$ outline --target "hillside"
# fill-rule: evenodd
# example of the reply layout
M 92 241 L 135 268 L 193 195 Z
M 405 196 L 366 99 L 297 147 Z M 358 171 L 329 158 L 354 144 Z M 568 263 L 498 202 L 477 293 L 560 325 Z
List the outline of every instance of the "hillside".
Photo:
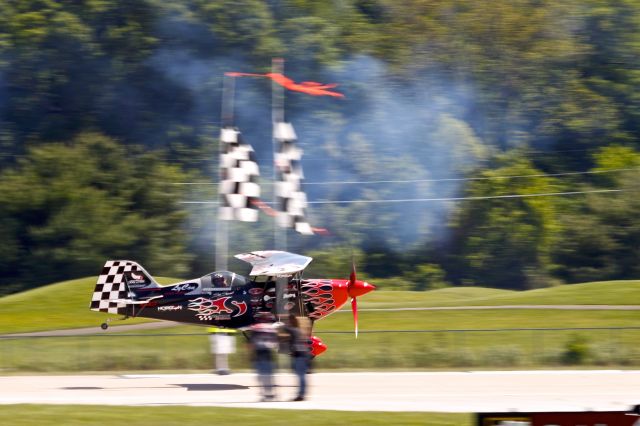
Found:
M 88 277 L 54 284 L 0 298 L 0 333 L 25 332 L 97 326 L 107 318 L 106 314 L 90 311 L 89 306 L 92 294 L 96 281 L 96 277 Z M 176 280 L 155 277 L 160 283 L 168 283 Z M 127 320 L 127 325 L 147 320 Z
M 359 302 L 359 306 L 363 308 L 461 306 L 531 305 L 632 305 L 637 303 L 637 295 L 640 290 L 640 280 L 628 280 L 624 281 L 608 281 L 566 285 L 526 291 L 501 290 L 497 289 L 476 287 L 453 287 L 436 290 L 421 292 L 402 291 L 390 292 L 379 291 L 369 294 Z
M 542 305 L 584 305 L 595 304 L 628 305 L 635 304 L 635 295 L 640 292 L 640 281 L 613 281 L 568 285 L 522 292 L 473 287 L 455 287 L 424 292 L 392 291 L 379 290 L 358 300 L 360 309 L 375 308 L 457 306 Z M 96 281 L 95 276 L 63 282 L 0 298 L 0 333 L 24 332 L 96 326 L 106 319 L 107 315 L 90 311 L 88 307 L 92 291 Z M 177 280 L 168 278 L 158 278 L 160 282 L 169 283 Z M 126 324 L 131 324 L 145 320 L 128 320 Z M 347 306 L 343 309 L 351 309 Z

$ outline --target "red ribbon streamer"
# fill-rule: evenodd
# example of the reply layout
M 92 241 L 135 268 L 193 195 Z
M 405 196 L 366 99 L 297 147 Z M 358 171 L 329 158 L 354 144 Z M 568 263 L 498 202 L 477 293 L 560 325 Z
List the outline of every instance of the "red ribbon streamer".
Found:
M 270 216 L 274 217 L 278 215 L 278 211 L 272 208 L 260 199 L 255 199 L 250 202 L 260 209 L 266 214 Z M 327 236 L 332 234 L 325 228 L 321 228 L 311 227 L 311 229 L 314 234 Z
M 341 93 L 328 90 L 336 87 L 338 84 L 325 84 L 308 81 L 300 83 L 296 83 L 291 79 L 281 74 L 277 73 L 256 74 L 254 73 L 228 72 L 224 74 L 231 77 L 253 76 L 251 77 L 265 77 L 269 78 L 278 84 L 290 90 L 306 93 L 315 96 L 331 96 L 341 98 L 346 97 Z

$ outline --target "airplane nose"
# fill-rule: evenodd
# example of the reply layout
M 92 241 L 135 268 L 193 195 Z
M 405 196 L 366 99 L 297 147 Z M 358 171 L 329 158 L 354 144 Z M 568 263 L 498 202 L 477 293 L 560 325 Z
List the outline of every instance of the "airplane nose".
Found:
M 361 281 L 355 281 L 349 288 L 349 297 L 356 297 L 361 296 L 370 292 L 376 289 L 374 285 Z

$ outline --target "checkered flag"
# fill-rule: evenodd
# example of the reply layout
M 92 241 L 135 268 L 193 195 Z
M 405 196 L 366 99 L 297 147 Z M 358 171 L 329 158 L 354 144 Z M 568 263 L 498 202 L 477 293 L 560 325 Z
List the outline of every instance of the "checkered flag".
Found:
M 250 145 L 242 143 L 240 132 L 233 128 L 227 127 L 222 129 L 220 138 L 223 145 L 223 151 L 220 157 L 221 179 L 219 190 L 221 205 L 219 209 L 219 217 L 223 220 L 236 220 L 254 222 L 258 220 L 258 212 L 255 202 L 260 198 L 260 188 L 257 182 L 259 175 L 259 169 L 253 149 Z
M 293 228 L 300 234 L 313 235 L 314 231 L 306 219 L 305 210 L 307 206 L 307 198 L 301 187 L 301 183 L 304 178 L 301 165 L 302 150 L 297 147 L 295 143 L 297 138 L 293 127 L 290 123 L 280 122 L 274 126 L 274 136 L 278 145 L 278 150 L 274 159 L 277 172 L 276 195 L 279 207 L 278 221 L 280 226 Z
M 95 311 L 125 315 L 126 304 L 125 299 L 130 299 L 129 290 L 126 284 L 126 277 L 127 273 L 139 271 L 143 273 L 142 268 L 136 262 L 124 260 L 106 261 L 96 285 L 92 298 L 90 309 Z

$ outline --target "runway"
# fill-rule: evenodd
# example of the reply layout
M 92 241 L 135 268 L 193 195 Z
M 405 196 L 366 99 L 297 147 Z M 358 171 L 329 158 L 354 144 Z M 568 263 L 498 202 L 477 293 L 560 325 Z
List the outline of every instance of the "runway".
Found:
M 174 405 L 300 409 L 364 411 L 485 412 L 574 411 L 626 411 L 633 405 L 640 403 L 640 371 L 603 370 L 597 371 L 397 372 L 362 372 L 316 373 L 309 375 L 310 387 L 307 401 L 288 402 L 295 394 L 295 377 L 289 374 L 277 374 L 278 400 L 274 402 L 258 402 L 258 391 L 254 374 L 244 373 L 221 376 L 210 374 L 167 374 L 48 376 L 0 376 L 0 404 L 81 404 L 149 406 Z

